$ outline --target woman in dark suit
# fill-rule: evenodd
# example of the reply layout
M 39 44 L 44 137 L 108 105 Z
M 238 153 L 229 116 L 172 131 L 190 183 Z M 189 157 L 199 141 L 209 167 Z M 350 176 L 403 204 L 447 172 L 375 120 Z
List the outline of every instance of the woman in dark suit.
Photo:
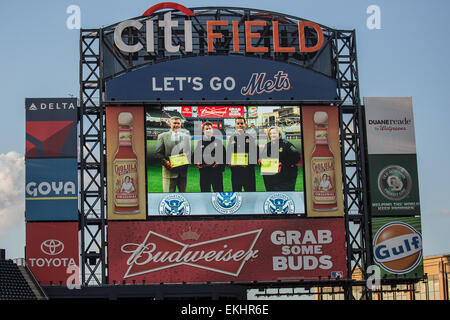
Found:
M 282 133 L 279 127 L 270 127 L 267 133 L 268 139 L 269 140 L 265 146 L 262 154 L 266 155 L 270 158 L 278 158 L 279 161 L 278 166 L 278 172 L 273 174 L 267 173 L 263 174 L 264 183 L 267 191 L 294 191 L 298 173 L 297 163 L 298 163 L 301 157 L 301 153 L 297 150 L 293 144 L 282 138 Z

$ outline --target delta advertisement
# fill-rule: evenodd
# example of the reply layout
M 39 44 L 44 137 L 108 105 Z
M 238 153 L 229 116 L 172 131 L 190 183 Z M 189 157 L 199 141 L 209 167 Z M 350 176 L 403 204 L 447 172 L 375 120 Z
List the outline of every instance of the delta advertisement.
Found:
M 414 126 L 412 98 L 364 98 L 367 134 L 368 161 L 371 209 L 372 216 L 408 216 L 420 215 L 420 204 Z
M 28 98 L 25 100 L 26 114 L 26 158 L 52 158 L 77 157 L 77 128 L 78 110 L 76 98 Z
M 30 222 L 26 224 L 26 257 L 27 265 L 31 270 L 41 285 L 67 285 L 68 280 L 72 283 L 71 276 L 75 279 L 79 279 L 78 229 L 78 222 L 59 222 L 55 223 L 39 222 Z
M 381 277 L 393 278 L 400 277 L 423 277 L 423 258 L 422 254 L 423 248 L 421 230 L 421 221 L 419 217 L 404 217 L 400 218 L 376 218 L 372 219 L 373 254 L 375 263 L 381 268 Z
M 161 283 L 248 282 L 256 281 L 261 282 L 292 281 L 325 278 L 346 278 L 345 230 L 343 218 L 329 218 L 327 219 L 289 219 L 245 220 L 187 221 L 134 221 L 112 222 L 108 224 L 108 239 L 109 279 L 110 283 L 132 282 Z
M 306 211 L 308 217 L 317 217 L 340 216 L 344 215 L 341 159 L 339 127 L 338 112 L 337 108 L 324 106 L 322 107 L 304 106 L 302 110 L 304 154 Z

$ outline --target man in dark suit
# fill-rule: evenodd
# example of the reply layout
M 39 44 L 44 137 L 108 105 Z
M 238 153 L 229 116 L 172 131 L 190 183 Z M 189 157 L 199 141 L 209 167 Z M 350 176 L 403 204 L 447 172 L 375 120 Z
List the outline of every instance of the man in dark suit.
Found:
M 190 136 L 181 130 L 181 118 L 177 117 L 172 117 L 170 120 L 170 124 L 171 130 L 160 134 L 158 136 L 156 147 L 156 157 L 161 160 L 162 168 L 163 192 L 175 192 L 178 186 L 178 192 L 186 192 L 188 164 L 190 159 Z
M 257 142 L 255 137 L 245 132 L 246 130 L 246 121 L 244 117 L 240 117 L 235 119 L 235 132 L 228 141 L 227 148 L 227 162 L 231 169 L 232 191 L 235 192 L 241 192 L 242 188 L 246 192 L 252 192 L 256 191 L 255 168 L 259 154 Z

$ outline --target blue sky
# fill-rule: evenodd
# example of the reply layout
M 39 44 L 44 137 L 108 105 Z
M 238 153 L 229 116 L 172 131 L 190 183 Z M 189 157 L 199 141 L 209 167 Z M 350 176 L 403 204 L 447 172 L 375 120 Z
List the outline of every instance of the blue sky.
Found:
M 361 97 L 413 97 L 421 201 L 424 256 L 450 253 L 450 212 L 449 207 L 450 189 L 448 185 L 450 178 L 448 132 L 450 82 L 447 78 L 450 74 L 450 53 L 448 17 L 450 2 L 446 0 L 417 1 L 413 0 L 362 0 L 270 1 L 266 0 L 250 1 L 178 1 L 187 7 L 208 6 L 231 6 L 256 8 L 298 16 L 336 29 L 355 29 L 357 36 L 358 61 Z M 71 94 L 79 97 L 79 30 L 70 30 L 65 26 L 69 15 L 66 10 L 71 4 L 81 7 L 81 28 L 98 28 L 140 15 L 149 7 L 159 2 L 138 0 L 132 1 L 99 0 L 84 1 L 49 0 L 31 1 L 0 1 L 0 91 L 2 114 L 0 118 L 0 133 L 3 138 L 0 149 L 0 200 L 0 248 L 6 248 L 8 258 L 15 258 L 24 256 L 23 169 L 18 167 L 25 150 L 25 121 L 24 98 L 29 97 L 65 97 Z M 366 12 L 368 5 L 378 5 L 381 10 L 381 30 L 369 30 L 365 24 L 369 16 Z M 16 185 L 12 189 L 9 180 Z

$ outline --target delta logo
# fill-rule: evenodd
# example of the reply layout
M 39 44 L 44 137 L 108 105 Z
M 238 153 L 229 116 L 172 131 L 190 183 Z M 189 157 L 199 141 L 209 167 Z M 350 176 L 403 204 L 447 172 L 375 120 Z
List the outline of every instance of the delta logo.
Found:
M 374 253 L 374 258 L 381 268 L 390 273 L 399 275 L 406 274 L 412 271 L 418 266 L 422 259 L 422 239 L 421 234 L 408 224 L 401 222 L 395 221 L 382 226 L 378 231 L 374 237 L 373 247 Z
M 29 158 L 52 157 L 76 156 L 76 125 L 75 121 L 26 121 L 26 157 Z

